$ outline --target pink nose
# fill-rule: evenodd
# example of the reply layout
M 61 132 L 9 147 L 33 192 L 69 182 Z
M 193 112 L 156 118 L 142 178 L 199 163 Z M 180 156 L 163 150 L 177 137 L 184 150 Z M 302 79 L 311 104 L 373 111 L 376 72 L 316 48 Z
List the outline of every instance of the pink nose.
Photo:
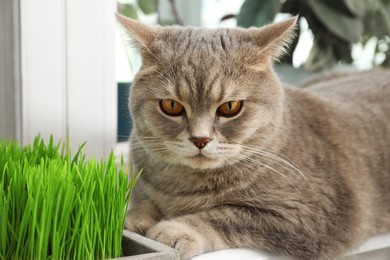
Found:
M 212 139 L 205 137 L 193 137 L 189 138 L 190 141 L 194 143 L 194 145 L 198 147 L 200 149 L 204 148 Z

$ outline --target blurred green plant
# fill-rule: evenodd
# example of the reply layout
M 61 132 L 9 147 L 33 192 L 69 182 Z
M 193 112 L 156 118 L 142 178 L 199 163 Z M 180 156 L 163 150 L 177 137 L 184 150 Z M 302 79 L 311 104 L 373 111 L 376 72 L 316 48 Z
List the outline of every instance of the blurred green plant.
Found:
M 146 15 L 151 14 L 157 12 L 157 0 L 136 0 L 138 1 L 118 3 L 118 12 L 123 15 L 133 19 L 139 19 L 139 15 L 140 11 L 141 13 Z
M 375 54 L 372 61 L 373 65 L 378 65 L 390 67 L 390 0 L 245 0 L 237 16 L 237 25 L 242 27 L 261 26 L 273 21 L 278 13 L 287 13 L 293 15 L 299 15 L 300 19 L 304 17 L 307 21 L 309 27 L 313 33 L 314 37 L 313 45 L 304 67 L 310 70 L 318 70 L 324 68 L 328 68 L 340 63 L 345 63 L 349 64 L 353 62 L 352 55 L 352 45 L 356 43 L 361 43 L 364 47 L 370 39 L 376 38 L 375 45 Z M 292 57 L 287 56 L 280 62 L 292 64 Z M 292 51 L 296 48 L 299 35 L 292 44 Z M 378 57 L 383 56 L 381 63 L 378 64 Z
M 125 1 L 121 0 L 123 1 L 118 1 L 118 13 L 133 19 L 142 20 L 140 16 L 155 14 L 157 15 L 157 23 L 161 25 L 165 25 L 182 24 L 182 22 L 178 14 L 176 6 L 176 0 L 169 0 L 170 5 L 173 18 L 173 20 L 169 19 L 161 19 L 159 11 L 159 7 L 160 1 L 158 0 L 141 0 Z

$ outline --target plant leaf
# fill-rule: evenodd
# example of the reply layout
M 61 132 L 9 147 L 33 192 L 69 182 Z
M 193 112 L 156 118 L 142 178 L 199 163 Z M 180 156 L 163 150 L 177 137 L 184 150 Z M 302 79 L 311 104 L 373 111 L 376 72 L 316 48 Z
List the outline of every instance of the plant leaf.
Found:
M 312 71 L 316 71 L 331 67 L 333 66 L 336 61 L 333 52 L 332 46 L 329 44 L 324 44 L 323 41 L 315 40 L 313 44 L 312 48 L 309 54 L 309 56 L 304 65 L 305 70 Z
M 270 22 L 272 22 L 275 16 L 280 9 L 281 5 L 281 1 L 275 0 L 245 0 L 237 16 L 237 25 L 243 27 L 247 28 L 251 26 L 262 26 Z
M 118 10 L 119 14 L 120 14 L 133 19 L 138 19 L 137 11 L 136 10 L 134 6 L 130 4 L 118 4 Z
M 145 15 L 146 14 L 150 14 L 156 12 L 156 0 L 138 0 L 137 3 L 139 7 Z
M 390 36 L 390 0 L 387 4 L 384 2 L 378 2 L 378 8 L 379 12 L 382 16 L 384 22 L 384 26 L 387 30 L 387 35 Z
M 343 0 L 345 5 L 351 13 L 355 15 L 355 16 L 362 17 L 366 14 L 367 10 L 369 10 L 371 5 L 373 4 L 373 0 Z
M 323 23 L 326 28 L 340 38 L 346 41 L 351 42 L 358 42 L 363 33 L 363 23 L 361 19 L 353 17 L 351 17 L 337 11 L 321 1 L 315 0 L 307 0 L 317 18 Z

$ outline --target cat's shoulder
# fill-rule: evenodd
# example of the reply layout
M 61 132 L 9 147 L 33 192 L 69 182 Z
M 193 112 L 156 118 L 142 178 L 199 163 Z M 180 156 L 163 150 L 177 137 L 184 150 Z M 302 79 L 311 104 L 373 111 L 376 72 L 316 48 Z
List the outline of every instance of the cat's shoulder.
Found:
M 335 72 L 327 73 L 310 80 L 299 89 L 302 91 L 314 95 L 326 98 L 339 99 L 345 100 L 352 99 L 363 99 L 371 97 L 377 97 L 381 99 L 385 98 L 385 99 L 390 100 L 390 70 L 379 68 L 365 71 L 345 72 Z
M 349 113 L 362 113 L 363 110 L 371 109 L 378 111 L 390 110 L 390 70 L 382 69 L 374 69 L 374 70 L 346 73 L 342 73 L 328 74 L 318 78 L 305 86 L 297 87 L 285 86 L 286 100 L 286 104 L 290 109 L 295 110 L 299 107 L 321 114 L 330 109 L 333 111 L 338 111 L 342 110 Z
M 357 90 L 367 88 L 374 88 L 377 86 L 386 86 L 390 87 L 390 70 L 388 69 L 377 68 L 372 70 L 360 71 L 337 71 L 327 72 L 314 77 L 309 79 L 302 84 L 302 89 L 321 89 L 326 88 L 346 89 L 353 88 Z

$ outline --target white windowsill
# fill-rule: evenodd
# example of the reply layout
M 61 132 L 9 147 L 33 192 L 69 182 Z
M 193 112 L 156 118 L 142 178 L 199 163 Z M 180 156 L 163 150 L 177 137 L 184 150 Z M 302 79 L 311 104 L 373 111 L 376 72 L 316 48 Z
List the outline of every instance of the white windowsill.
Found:
M 362 245 L 355 250 L 348 254 L 346 259 L 361 260 L 388 260 L 390 255 L 390 233 L 380 235 L 373 237 L 368 240 Z M 241 248 L 237 249 L 230 249 L 224 250 L 208 253 L 192 258 L 194 260 L 233 260 L 237 259 L 254 260 L 274 260 L 291 259 L 285 257 L 277 256 L 264 251 L 258 250 L 244 249 Z

